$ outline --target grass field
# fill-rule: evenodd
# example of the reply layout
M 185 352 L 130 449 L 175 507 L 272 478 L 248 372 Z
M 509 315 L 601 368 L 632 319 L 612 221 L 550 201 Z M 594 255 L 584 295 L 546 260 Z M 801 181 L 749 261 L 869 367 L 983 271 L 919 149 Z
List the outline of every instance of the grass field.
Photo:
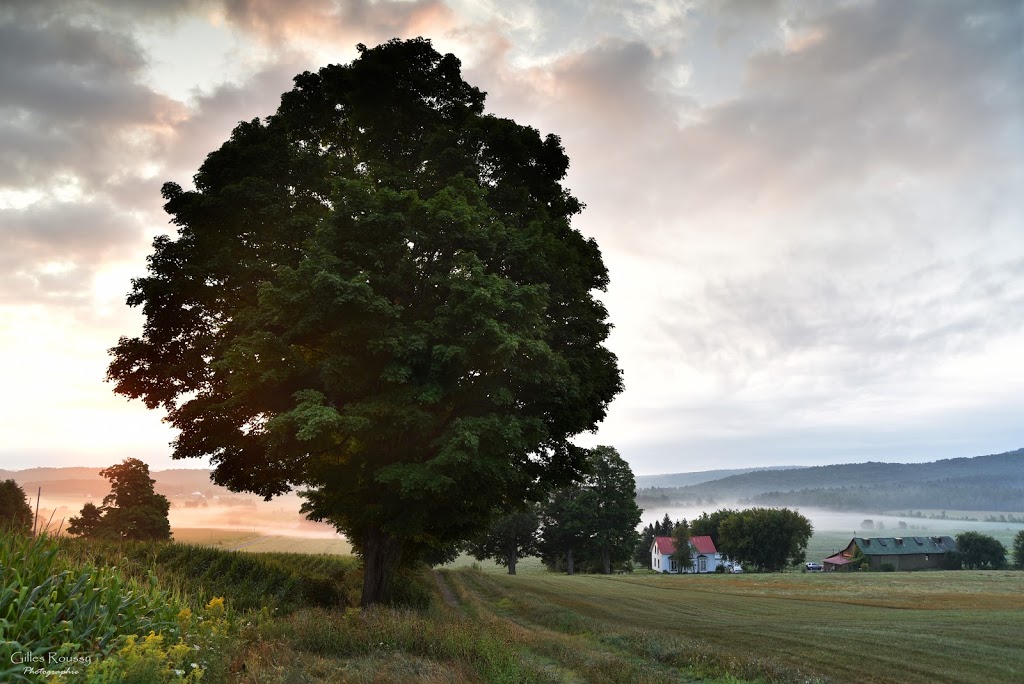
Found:
M 235 550 L 258 553 L 286 553 L 348 555 L 352 552 L 351 545 L 343 538 L 327 538 L 280 535 L 270 535 L 244 530 L 213 528 L 173 528 L 173 537 L 175 542 L 211 547 L 226 550 Z
M 461 571 L 447 574 L 450 581 L 492 615 L 502 615 L 524 626 L 537 626 L 579 636 L 584 642 L 617 642 L 617 635 L 674 640 L 693 653 L 713 653 L 715 658 L 739 665 L 739 675 L 754 673 L 742 665 L 750 660 L 843 681 L 851 677 L 867 682 L 1024 682 L 1024 574 L 1017 572 L 964 572 L 872 573 L 839 576 L 830 574 L 666 576 L 505 576 Z

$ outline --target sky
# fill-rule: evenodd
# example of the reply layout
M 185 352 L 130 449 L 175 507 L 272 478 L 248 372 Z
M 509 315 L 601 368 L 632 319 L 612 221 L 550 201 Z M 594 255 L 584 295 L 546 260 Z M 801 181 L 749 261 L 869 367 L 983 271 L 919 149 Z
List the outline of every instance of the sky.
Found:
M 168 180 L 187 186 L 205 156 L 225 142 L 236 122 L 271 115 L 295 74 L 355 58 L 357 44 L 423 36 L 462 60 L 464 79 L 488 93 L 487 111 L 560 136 L 572 164 L 565 185 L 588 206 L 573 226 L 598 241 L 612 280 L 604 300 L 615 328 L 608 344 L 619 358 L 626 385 L 597 433 L 582 435 L 579 443 L 614 445 L 638 474 L 762 466 L 877 461 L 913 462 L 1000 452 L 1024 447 L 1024 6 L 1021 2 L 701 0 L 290 0 L 4 0 L 0 13 L 0 468 L 111 464 L 131 455 L 159 469 L 207 465 L 170 460 L 172 433 L 158 413 L 114 394 L 104 379 L 110 346 L 141 331 L 142 314 L 124 305 L 131 278 L 143 275 L 153 237 L 172 232 L 158 190 Z

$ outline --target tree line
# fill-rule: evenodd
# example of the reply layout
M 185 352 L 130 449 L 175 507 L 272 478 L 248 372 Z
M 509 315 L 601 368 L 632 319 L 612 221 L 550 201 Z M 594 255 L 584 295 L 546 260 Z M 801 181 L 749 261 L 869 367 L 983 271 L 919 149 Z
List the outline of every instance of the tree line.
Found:
M 629 562 L 638 537 L 636 529 L 642 513 L 635 500 L 635 479 L 629 466 L 612 446 L 599 446 L 589 451 L 582 477 L 568 486 L 555 489 L 539 503 L 525 502 L 498 515 L 486 530 L 464 545 L 465 550 L 479 560 L 490 558 L 514 575 L 518 560 L 525 556 L 539 556 L 548 568 L 572 575 L 578 572 L 597 572 L 606 574 L 623 569 Z

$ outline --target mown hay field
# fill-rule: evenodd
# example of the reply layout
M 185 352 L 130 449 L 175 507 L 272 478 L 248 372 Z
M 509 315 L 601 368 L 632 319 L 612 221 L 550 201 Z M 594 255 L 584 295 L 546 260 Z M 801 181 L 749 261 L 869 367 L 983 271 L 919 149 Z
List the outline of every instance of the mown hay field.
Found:
M 673 638 L 690 648 L 732 662 L 756 660 L 839 681 L 851 678 L 866 682 L 1024 682 L 1024 572 L 941 572 L 891 573 L 671 576 L 509 576 L 461 571 L 447 575 L 463 592 L 479 596 L 479 603 L 523 626 L 533 624 L 600 640 L 602 635 L 640 633 L 659 639 Z

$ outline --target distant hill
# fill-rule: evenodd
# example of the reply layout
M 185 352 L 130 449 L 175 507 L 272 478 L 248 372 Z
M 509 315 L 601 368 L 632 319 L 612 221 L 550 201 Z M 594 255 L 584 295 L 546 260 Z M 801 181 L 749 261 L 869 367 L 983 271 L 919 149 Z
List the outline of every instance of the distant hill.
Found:
M 783 470 L 800 468 L 802 466 L 774 466 L 770 467 L 763 467 L 739 469 L 724 469 L 704 471 L 666 474 L 636 476 L 636 487 L 641 488 L 675 488 L 704 483 L 732 476 L 769 470 Z
M 45 495 L 58 496 L 73 496 L 103 498 L 110 490 L 108 480 L 98 474 L 103 467 L 46 467 L 13 471 L 0 469 L 0 480 L 15 479 L 30 497 L 41 486 Z M 155 481 L 154 490 L 169 497 L 180 495 L 188 495 L 198 491 L 208 498 L 215 495 L 229 496 L 234 494 L 226 488 L 213 484 L 210 478 L 211 471 L 207 469 L 170 469 L 161 471 L 151 471 L 151 476 Z
M 688 501 L 698 497 L 737 501 L 758 505 L 779 505 L 812 506 L 837 510 L 905 510 L 911 508 L 962 510 L 1024 511 L 1024 449 L 1000 454 L 908 464 L 872 462 L 741 473 L 692 485 L 649 491 L 648 495 L 657 494 L 670 500 Z

